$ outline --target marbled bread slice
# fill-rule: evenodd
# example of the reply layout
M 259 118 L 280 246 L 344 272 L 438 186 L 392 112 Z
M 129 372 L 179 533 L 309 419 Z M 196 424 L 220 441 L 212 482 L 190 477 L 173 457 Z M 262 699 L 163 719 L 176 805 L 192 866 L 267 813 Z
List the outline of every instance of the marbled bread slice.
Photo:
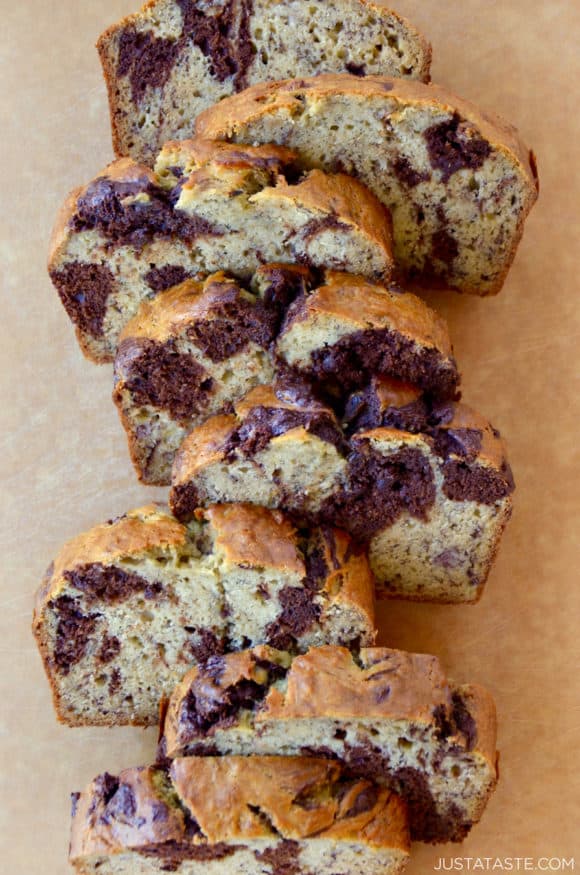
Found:
M 366 428 L 347 438 L 330 409 L 307 393 L 281 384 L 256 388 L 235 405 L 235 413 L 211 418 L 188 435 L 175 458 L 169 503 L 178 518 L 188 519 L 198 506 L 210 502 L 247 501 L 268 507 L 282 507 L 296 518 L 340 526 L 367 545 L 379 595 L 442 602 L 473 602 L 479 599 L 511 513 L 513 481 L 502 439 L 488 421 L 464 404 L 449 402 L 440 410 L 434 425 L 427 417 L 413 432 L 393 425 Z
M 182 144 L 170 144 L 160 160 L 157 173 L 129 159 L 118 159 L 86 186 L 71 193 L 59 216 L 53 232 L 49 260 L 49 273 L 77 333 L 83 353 L 96 362 L 109 361 L 114 357 L 120 332 L 143 301 L 189 277 L 225 270 L 245 280 L 265 262 L 298 262 L 317 267 L 346 268 L 376 281 L 388 278 L 392 268 L 390 221 L 386 210 L 362 184 L 342 174 L 327 174 L 317 170 L 298 178 L 293 169 L 295 154 L 275 146 L 254 148 L 192 141 Z
M 114 147 L 117 155 L 128 155 L 145 163 L 152 162 L 159 148 L 168 139 L 190 136 L 195 118 L 205 108 L 251 84 L 290 76 L 349 71 L 358 75 L 381 74 L 428 80 L 432 47 L 411 24 L 382 3 L 369 0 L 337 0 L 331 4 L 320 0 L 288 0 L 282 4 L 265 0 L 181 0 L 149 0 L 141 9 L 104 31 L 97 44 L 108 89 Z
M 153 725 L 157 720 L 159 704 L 193 663 L 206 661 L 209 656 L 261 643 L 301 650 L 330 641 L 354 646 L 374 642 L 372 578 L 366 558 L 344 533 L 328 529 L 299 532 L 282 514 L 251 506 L 212 506 L 184 526 L 161 507 L 150 505 L 90 530 L 66 544 L 48 570 L 37 596 L 33 628 L 51 686 L 58 719 L 70 725 Z
M 171 759 L 188 755 L 322 755 L 336 759 L 355 776 L 371 778 L 397 792 L 408 804 L 412 839 L 432 842 L 461 841 L 480 818 L 496 782 L 496 719 L 493 699 L 483 687 L 448 682 L 437 657 L 384 648 L 362 648 L 357 655 L 340 646 L 321 646 L 299 657 L 264 646 L 211 660 L 206 666 L 190 669 L 173 693 L 162 721 L 160 756 Z M 251 688 L 255 691 L 250 702 L 240 694 Z
M 534 156 L 521 142 L 514 127 L 439 87 L 402 79 L 373 76 L 358 78 L 345 73 L 257 84 L 203 112 L 196 122 L 196 133 L 204 137 L 241 143 L 279 143 L 297 151 L 302 168 L 323 168 L 331 173 L 340 170 L 361 179 L 392 212 L 396 264 L 409 282 L 437 285 L 476 295 L 495 294 L 501 289 L 523 231 L 524 221 L 539 193 Z
M 392 792 L 369 781 L 347 777 L 336 763 L 310 758 L 258 757 L 199 758 L 191 757 L 174 761 L 168 770 L 158 765 L 127 769 L 116 776 L 105 773 L 97 777 L 82 793 L 72 793 L 72 825 L 69 860 L 80 875 L 128 875 L 174 871 L 187 875 L 310 875 L 334 875 L 338 872 L 354 875 L 397 875 L 403 871 L 409 854 L 408 822 L 404 803 Z

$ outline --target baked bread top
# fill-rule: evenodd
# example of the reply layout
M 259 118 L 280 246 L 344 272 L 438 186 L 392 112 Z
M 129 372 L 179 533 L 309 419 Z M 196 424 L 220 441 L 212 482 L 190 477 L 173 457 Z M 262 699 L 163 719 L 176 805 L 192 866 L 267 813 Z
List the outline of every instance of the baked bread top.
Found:
M 130 849 L 138 853 L 175 862 L 185 859 L 212 859 L 212 847 L 226 857 L 229 845 L 248 842 L 314 839 L 353 843 L 377 849 L 392 849 L 407 856 L 409 849 L 408 827 L 404 803 L 393 793 L 368 781 L 346 778 L 338 764 L 315 758 L 255 757 L 200 758 L 190 757 L 174 761 L 169 771 L 153 766 L 124 770 L 117 778 L 106 773 L 96 778 L 82 794 L 73 794 L 73 814 L 70 850 L 70 862 L 100 855 L 118 854 Z
M 438 86 L 378 76 L 359 78 L 345 74 L 329 74 L 323 76 L 257 84 L 203 112 L 196 121 L 196 133 L 201 137 L 238 142 L 278 142 L 298 151 L 302 167 L 344 170 L 362 180 L 392 212 L 396 264 L 410 283 L 438 285 L 482 296 L 500 291 L 523 230 L 523 223 L 538 194 L 538 180 L 534 156 L 522 143 L 515 128 Z

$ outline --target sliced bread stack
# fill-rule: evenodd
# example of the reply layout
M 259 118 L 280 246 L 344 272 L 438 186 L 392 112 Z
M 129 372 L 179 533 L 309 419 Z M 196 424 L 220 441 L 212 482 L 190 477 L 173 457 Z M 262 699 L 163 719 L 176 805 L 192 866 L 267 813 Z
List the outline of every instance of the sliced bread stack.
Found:
M 486 296 L 501 290 L 538 190 L 535 160 L 511 127 L 429 82 L 430 46 L 408 21 L 375 2 L 149 0 L 142 10 L 105 31 L 98 44 L 109 95 L 116 161 L 68 198 L 54 228 L 48 270 L 87 358 L 114 364 L 114 395 L 138 477 L 146 484 L 171 486 L 168 508 L 152 504 L 105 523 L 67 543 L 48 570 L 37 597 L 34 630 L 61 721 L 70 725 L 152 725 L 162 717 L 156 764 L 98 776 L 74 801 L 70 859 L 79 873 L 204 873 L 370 875 L 403 871 L 410 841 L 461 841 L 479 819 L 497 780 L 495 709 L 490 695 L 480 687 L 448 682 L 436 657 L 375 647 L 374 595 L 451 603 L 478 601 L 510 513 L 513 480 L 500 434 L 484 418 L 460 401 L 460 377 L 446 325 L 411 289 L 427 286 Z

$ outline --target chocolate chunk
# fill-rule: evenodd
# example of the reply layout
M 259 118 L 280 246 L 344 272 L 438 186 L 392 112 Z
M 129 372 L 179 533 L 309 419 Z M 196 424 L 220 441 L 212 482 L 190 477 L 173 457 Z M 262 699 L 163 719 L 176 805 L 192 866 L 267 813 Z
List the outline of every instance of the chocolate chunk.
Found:
M 103 176 L 93 180 L 77 200 L 76 211 L 69 224 L 75 232 L 97 229 L 114 245 L 129 245 L 139 249 L 155 237 L 178 237 L 190 242 L 200 236 L 220 236 L 224 233 L 222 229 L 198 216 L 190 216 L 175 206 L 180 195 L 182 182 L 169 192 L 155 185 L 145 174 L 140 180 L 124 181 Z
M 305 371 L 309 377 L 320 383 L 332 384 L 330 390 L 341 396 L 346 392 L 365 386 L 374 375 L 392 376 L 415 385 L 441 399 L 451 398 L 455 396 L 460 377 L 454 359 L 448 360 L 434 347 L 418 347 L 414 341 L 388 328 L 359 330 L 346 335 L 335 343 L 312 351 Z M 296 300 L 288 312 L 282 331 L 288 330 L 294 322 L 304 318 L 308 299 L 304 297 Z
M 64 675 L 69 673 L 72 666 L 76 664 L 85 656 L 90 639 L 96 628 L 98 614 L 84 614 L 80 609 L 79 603 L 70 596 L 61 596 L 49 605 L 58 618 L 53 658 L 57 669 Z
M 120 343 L 116 361 L 116 376 L 124 381 L 126 387 L 133 397 L 133 402 L 138 405 L 147 405 L 166 410 L 174 420 L 186 420 L 199 413 L 206 407 L 214 388 L 214 382 L 205 369 L 189 354 L 178 352 L 175 341 L 171 340 L 161 343 L 148 338 L 129 338 Z
M 106 633 L 103 637 L 101 646 L 97 654 L 97 661 L 104 664 L 108 663 L 117 656 L 121 648 L 121 644 L 119 640 L 116 636 L 110 636 Z
M 452 714 L 452 718 L 457 728 L 464 736 L 466 740 L 466 747 L 467 751 L 472 751 L 477 741 L 477 725 L 460 694 L 455 691 L 452 696 L 453 709 Z
M 269 867 L 272 875 L 300 875 L 302 868 L 299 861 L 300 851 L 300 846 L 298 842 L 291 840 L 283 840 L 276 845 L 261 852 L 255 851 L 254 853 L 257 860 Z
M 235 90 L 240 90 L 246 87 L 246 80 L 248 71 L 253 62 L 255 51 L 250 30 L 250 21 L 253 10 L 253 0 L 226 0 L 215 7 L 206 14 L 195 0 L 176 0 L 183 14 L 183 31 L 181 40 L 185 45 L 189 38 L 208 59 L 212 75 L 222 82 L 232 77 Z
M 368 786 L 359 793 L 355 801 L 345 814 L 345 818 L 353 817 L 369 811 L 376 805 L 378 799 L 379 791 L 376 785 Z
M 429 181 L 431 177 L 429 173 L 421 172 L 414 168 L 408 158 L 401 155 L 392 162 L 392 170 L 397 179 L 404 185 L 409 188 L 413 188 L 420 183 L 425 181 Z
M 179 41 L 163 38 L 156 38 L 151 31 L 138 32 L 133 28 L 125 28 L 121 34 L 118 53 L 117 76 L 122 77 L 128 76 L 130 81 L 133 100 L 138 103 L 142 101 L 148 88 L 162 88 L 168 80 L 182 47 Z
M 112 798 L 113 798 L 119 787 L 119 779 L 107 772 L 105 772 L 98 776 L 94 782 L 94 788 L 95 800 L 106 806 Z
M 509 465 L 505 464 L 500 473 L 494 468 L 458 460 L 448 459 L 443 466 L 443 472 L 444 476 L 443 491 L 448 498 L 458 501 L 474 501 L 490 505 L 504 498 L 512 492 L 514 488 L 513 477 Z
M 217 637 L 213 631 L 208 629 L 196 629 L 192 627 L 185 627 L 186 631 L 193 634 L 197 637 L 189 644 L 189 648 L 195 660 L 200 663 L 205 663 L 212 657 L 216 655 L 223 654 L 225 646 L 223 639 Z
M 103 335 L 103 324 L 109 297 L 114 292 L 115 283 L 112 271 L 105 265 L 83 263 L 74 261 L 61 268 L 50 272 L 50 277 L 56 288 L 69 317 L 80 330 L 96 337 Z
M 214 734 L 217 728 L 222 729 L 235 724 L 241 710 L 254 710 L 257 704 L 262 701 L 267 691 L 268 687 L 247 679 L 243 679 L 225 688 L 203 682 L 203 674 L 200 674 L 199 682 L 195 681 L 183 701 L 179 719 L 181 731 L 187 730 L 187 739 L 197 736 L 207 737 Z
M 457 171 L 464 168 L 475 170 L 481 167 L 491 151 L 490 144 L 478 136 L 474 129 L 469 128 L 468 123 L 462 121 L 456 112 L 451 118 L 427 129 L 424 134 L 430 161 L 433 168 L 441 171 L 442 181 L 447 182 L 452 175 Z
M 299 297 L 305 295 L 308 289 L 312 287 L 313 278 L 305 268 L 299 268 L 292 266 L 274 264 L 264 266 L 260 271 L 259 278 L 261 297 L 266 307 L 275 311 L 280 320 L 292 303 Z
M 117 693 L 120 688 L 122 680 L 120 670 L 116 666 L 112 671 L 108 687 L 109 696 L 113 696 Z
M 190 481 L 185 483 L 173 486 L 171 492 L 171 508 L 178 521 L 186 522 L 192 519 L 195 511 L 200 505 L 199 493 L 194 482 Z
M 433 233 L 431 240 L 431 248 L 432 258 L 449 265 L 452 263 L 459 253 L 459 246 L 457 241 L 445 227 L 441 227 Z
M 237 287 L 229 283 L 214 283 L 208 288 L 208 293 L 213 293 L 214 299 L 210 309 L 212 318 L 205 321 L 198 320 L 187 329 L 187 336 L 207 356 L 214 362 L 222 362 L 239 352 L 252 342 L 266 349 L 272 341 L 276 327 L 277 317 L 275 311 L 264 305 L 261 301 L 242 295 Z
M 364 77 L 366 73 L 366 68 L 365 64 L 356 64 L 353 62 L 347 62 L 345 66 L 346 70 L 352 75 L 359 77 Z
M 312 409 L 267 408 L 261 405 L 251 409 L 242 422 L 230 435 L 223 449 L 225 458 L 231 461 L 238 454 L 249 458 L 264 450 L 270 441 L 275 437 L 283 434 L 294 428 L 302 427 L 309 433 L 334 446 L 341 452 L 346 452 L 346 444 L 342 433 L 332 414 L 322 406 Z
M 72 587 L 84 593 L 86 600 L 89 604 L 100 602 L 107 604 L 115 604 L 125 600 L 136 594 L 142 594 L 147 599 L 154 599 L 159 597 L 163 590 L 162 584 L 158 582 L 152 582 L 132 572 L 127 571 L 115 566 L 106 566 L 96 563 L 79 566 L 72 571 L 65 571 L 63 576 Z
M 433 506 L 436 493 L 432 470 L 427 459 L 420 450 L 407 447 L 385 456 L 367 445 L 359 452 L 352 453 L 349 462 L 349 490 L 329 499 L 321 511 L 327 519 L 333 519 L 335 524 L 346 529 L 358 540 L 367 541 L 378 531 L 394 523 L 401 513 L 406 512 L 420 519 L 426 519 L 428 510 Z
M 185 268 L 177 265 L 166 265 L 161 267 L 152 267 L 144 277 L 145 281 L 153 291 L 159 292 L 180 284 L 194 275 L 188 272 Z
M 471 461 L 475 460 L 482 447 L 482 432 L 480 429 L 468 428 L 440 428 L 433 432 L 435 450 L 440 457 L 445 459 L 452 455 L 459 455 L 467 461 Z
M 311 628 L 320 618 L 321 606 L 313 601 L 315 593 L 305 585 L 297 587 L 287 586 L 281 589 L 279 593 L 279 600 L 282 606 L 282 610 L 278 618 L 266 627 L 265 636 L 268 644 L 280 650 L 291 650 L 295 647 L 297 639 Z

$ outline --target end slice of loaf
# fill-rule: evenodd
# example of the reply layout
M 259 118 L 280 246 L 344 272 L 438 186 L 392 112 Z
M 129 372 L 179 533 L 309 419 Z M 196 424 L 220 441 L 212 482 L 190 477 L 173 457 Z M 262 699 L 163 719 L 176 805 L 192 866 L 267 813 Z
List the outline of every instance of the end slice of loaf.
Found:
M 214 506 L 199 514 L 188 526 L 181 524 L 162 508 L 151 505 L 99 526 L 67 543 L 49 568 L 37 596 L 33 628 L 52 689 L 58 718 L 69 725 L 153 725 L 157 719 L 159 704 L 193 663 L 206 661 L 211 655 L 262 643 L 298 650 L 329 641 L 353 645 L 373 643 L 374 633 L 372 578 L 366 558 L 344 533 L 332 530 L 298 531 L 281 514 L 250 506 Z
M 152 162 L 158 149 L 168 139 L 190 136 L 195 118 L 205 108 L 253 83 L 290 76 L 349 71 L 356 75 L 375 74 L 401 76 L 428 81 L 432 47 L 410 23 L 382 4 L 368 0 L 338 0 L 334 3 L 300 0 L 274 4 L 266 0 L 218 0 L 209 4 L 196 0 L 156 0 L 146 3 L 141 10 L 104 31 L 97 44 L 108 89 L 114 148 L 118 155 L 129 155 L 145 163 Z
M 445 322 L 415 296 L 373 284 L 363 278 L 330 271 L 318 283 L 306 267 L 283 265 L 266 265 L 254 274 L 250 284 L 255 294 L 221 272 L 201 281 L 190 280 L 142 304 L 137 314 L 123 329 L 115 362 L 115 388 L 113 396 L 128 436 L 131 455 L 140 480 L 161 486 L 169 483 L 174 455 L 187 433 L 212 415 L 222 412 L 259 384 L 269 384 L 280 371 L 289 371 L 313 382 L 318 393 L 342 412 L 350 389 L 365 385 L 377 373 L 413 380 L 431 396 L 445 398 L 454 396 L 459 379 Z
M 302 167 L 346 172 L 360 179 L 392 211 L 395 260 L 407 281 L 425 285 L 438 285 L 470 294 L 487 295 L 500 291 L 522 235 L 525 218 L 537 198 L 538 184 L 534 155 L 520 142 L 516 129 L 438 86 L 376 76 L 361 78 L 340 74 L 259 84 L 223 101 L 201 114 L 195 126 L 198 136 L 241 143 L 280 143 L 297 151 Z
M 169 504 L 178 518 L 189 519 L 197 506 L 210 502 L 247 501 L 268 507 L 282 507 L 296 518 L 340 526 L 367 545 L 379 595 L 442 602 L 473 602 L 479 599 L 511 513 L 513 481 L 501 436 L 484 418 L 463 404 L 448 402 L 438 410 L 437 417 L 421 419 L 412 431 L 394 421 L 391 426 L 370 427 L 347 438 L 329 409 L 306 393 L 289 393 L 282 383 L 268 387 L 257 387 L 235 405 L 235 413 L 211 418 L 188 435 L 175 458 Z
M 295 657 L 267 646 L 212 659 L 208 665 L 190 670 L 173 692 L 162 725 L 160 752 L 169 759 L 186 755 L 323 755 L 337 760 L 355 776 L 371 778 L 397 792 L 408 804 L 412 839 L 431 842 L 461 841 L 480 818 L 496 782 L 496 719 L 493 699 L 483 687 L 449 683 L 436 657 L 385 648 L 363 648 L 358 655 L 338 646 L 322 646 Z M 255 692 L 250 701 L 242 694 L 252 686 Z
M 386 210 L 361 183 L 342 174 L 326 174 L 318 169 L 299 178 L 292 169 L 296 159 L 289 150 L 272 147 L 244 147 L 196 141 L 182 144 L 169 144 L 155 172 L 126 158 L 115 161 L 88 185 L 73 192 L 60 213 L 53 232 L 49 258 L 49 274 L 74 325 L 83 353 L 96 362 L 109 361 L 114 357 L 121 329 L 136 313 L 141 302 L 188 278 L 224 270 L 245 280 L 265 262 L 303 263 L 309 266 L 351 270 L 378 282 L 388 278 L 392 269 L 390 221 Z
M 393 793 L 368 780 L 348 778 L 336 763 L 310 758 L 258 757 L 190 758 L 173 761 L 169 770 L 156 766 L 126 769 L 117 776 L 105 773 L 97 777 L 84 792 L 72 794 L 72 824 L 69 860 L 79 873 L 104 875 L 177 871 L 186 875 L 275 875 L 285 871 L 294 875 L 348 873 L 352 875 L 396 875 L 403 871 L 410 851 L 405 804 Z

